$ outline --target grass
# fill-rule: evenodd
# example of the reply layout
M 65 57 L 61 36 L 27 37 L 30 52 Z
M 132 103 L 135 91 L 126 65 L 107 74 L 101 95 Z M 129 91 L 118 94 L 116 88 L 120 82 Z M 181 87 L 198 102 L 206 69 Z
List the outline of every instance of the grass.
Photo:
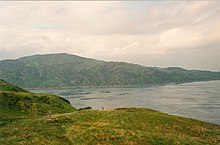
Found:
M 53 113 L 63 113 L 75 111 L 76 109 L 70 105 L 70 102 L 61 97 L 55 95 L 47 94 L 42 94 L 32 93 L 27 91 L 12 84 L 6 82 L 2 80 L 0 80 L 0 119 L 13 118 L 15 118 L 30 115 L 44 115 L 48 114 L 49 111 Z
M 41 116 L 33 118 L 23 118 L 7 124 L 0 127 L 0 143 L 8 145 L 15 144 L 50 144 L 57 145 L 61 144 L 65 145 L 72 144 L 86 144 L 90 145 L 95 144 L 126 144 L 145 145 L 150 144 L 155 145 L 162 144 L 166 145 L 173 144 L 183 145 L 182 144 L 204 145 L 220 144 L 220 126 L 192 119 L 174 116 L 170 115 L 147 109 L 123 108 L 125 109 L 119 109 L 108 111 L 86 110 L 69 113 L 59 114 L 55 114 L 50 117 L 46 116 Z
M 35 119 L 41 116 L 45 116 L 46 115 L 50 112 L 55 113 L 64 113 L 76 111 L 76 109 L 70 105 L 69 101 L 66 100 L 58 96 L 53 95 L 49 94 L 38 94 L 29 92 L 25 90 L 2 80 L 0 80 L 0 128 L 6 126 L 10 125 L 14 123 L 16 124 L 15 129 L 19 126 L 20 126 L 20 120 L 29 119 Z M 0 131 L 0 136 L 2 139 L 2 134 Z M 14 145 L 16 142 L 15 140 Z M 2 144 L 1 141 L 0 144 Z
M 46 94 L 39 94 L 27 92 L 22 92 L 4 91 L 0 91 L 0 118 L 6 118 L 19 116 L 28 114 L 31 115 L 46 115 L 50 111 L 53 113 L 63 113 L 75 111 L 76 109 L 70 105 L 70 103 L 62 98 L 54 95 Z
M 22 92 L 29 92 L 19 87 L 9 83 L 5 81 L 0 79 L 0 91 L 7 91 Z

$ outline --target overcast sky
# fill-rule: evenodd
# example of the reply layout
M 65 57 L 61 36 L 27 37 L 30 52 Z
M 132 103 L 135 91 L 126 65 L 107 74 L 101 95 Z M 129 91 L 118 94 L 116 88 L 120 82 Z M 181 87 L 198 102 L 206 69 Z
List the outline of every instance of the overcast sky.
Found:
M 73 2 L 69 1 L 65 2 L 58 1 L 38 2 L 0 2 L 0 60 L 7 59 L 13 59 L 25 56 L 37 54 L 60 53 L 68 53 L 98 59 L 110 61 L 124 61 L 149 66 L 165 67 L 174 66 L 190 69 L 198 69 L 220 71 L 220 1 L 182 1 L 178 2 L 164 1 L 159 1 L 155 2 L 151 1 L 107 1 Z

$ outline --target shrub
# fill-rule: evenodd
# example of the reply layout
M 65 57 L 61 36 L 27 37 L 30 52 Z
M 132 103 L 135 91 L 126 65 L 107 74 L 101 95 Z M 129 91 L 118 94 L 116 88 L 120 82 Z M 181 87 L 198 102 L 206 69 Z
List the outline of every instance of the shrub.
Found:
M 80 108 L 79 107 L 78 111 L 84 110 L 88 110 L 93 108 L 89 106 L 88 107 Z

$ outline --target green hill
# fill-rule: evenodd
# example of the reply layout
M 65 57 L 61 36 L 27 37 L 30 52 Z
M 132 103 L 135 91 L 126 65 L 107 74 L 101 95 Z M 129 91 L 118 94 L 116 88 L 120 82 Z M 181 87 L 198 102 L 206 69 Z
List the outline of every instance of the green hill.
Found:
M 135 64 L 126 63 L 122 62 L 108 62 L 91 59 L 68 54 L 60 53 L 62 54 L 57 54 L 37 55 L 25 57 L 19 59 L 13 60 L 4 60 L 0 61 L 0 78 L 17 85 L 23 87 L 29 88 L 38 87 L 52 87 L 75 86 L 140 86 L 153 85 L 173 83 L 181 83 L 188 82 L 197 81 L 220 80 L 220 72 L 201 71 L 193 70 L 187 70 L 180 68 L 170 67 L 172 68 L 163 68 L 147 67 Z
M 38 94 L 29 92 L 25 90 L 14 85 L 8 83 L 2 80 L 0 80 L 0 119 L 15 117 L 19 117 L 23 115 L 25 116 L 28 115 L 47 115 L 49 111 L 53 113 L 63 113 L 70 112 L 76 110 L 70 105 L 69 101 L 57 96 L 49 94 Z
M 0 91 L 8 91 L 23 92 L 27 92 L 27 91 L 19 87 L 12 84 L 8 84 L 10 83 L 3 81 L 5 80 L 0 80 Z
M 87 110 L 70 113 L 54 115 L 50 117 L 40 117 L 33 119 L 21 119 L 10 123 L 0 127 L 0 142 L 2 145 L 21 144 L 37 144 L 42 145 L 46 144 L 59 145 L 88 145 L 103 144 L 108 145 L 112 144 L 119 145 L 117 144 L 126 145 L 219 145 L 220 141 L 220 126 L 203 122 L 197 120 L 169 115 L 155 111 L 146 109 L 136 109 L 128 108 L 126 109 L 119 109 L 108 111 Z

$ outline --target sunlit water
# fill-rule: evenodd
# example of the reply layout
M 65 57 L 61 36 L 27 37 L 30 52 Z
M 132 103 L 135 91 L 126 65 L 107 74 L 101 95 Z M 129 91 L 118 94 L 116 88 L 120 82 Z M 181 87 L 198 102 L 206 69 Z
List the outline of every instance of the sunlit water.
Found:
M 220 124 L 220 81 L 210 81 L 206 82 L 197 82 L 174 85 L 159 86 L 143 88 L 69 88 L 37 90 L 29 90 L 33 92 L 44 93 L 50 93 L 59 95 L 69 100 L 74 107 L 79 108 L 83 107 L 90 106 L 94 109 L 98 109 L 101 110 L 102 106 L 106 109 L 111 109 L 125 107 L 136 107 L 149 108 L 163 112 L 176 115 L 194 118 L 213 123 Z

